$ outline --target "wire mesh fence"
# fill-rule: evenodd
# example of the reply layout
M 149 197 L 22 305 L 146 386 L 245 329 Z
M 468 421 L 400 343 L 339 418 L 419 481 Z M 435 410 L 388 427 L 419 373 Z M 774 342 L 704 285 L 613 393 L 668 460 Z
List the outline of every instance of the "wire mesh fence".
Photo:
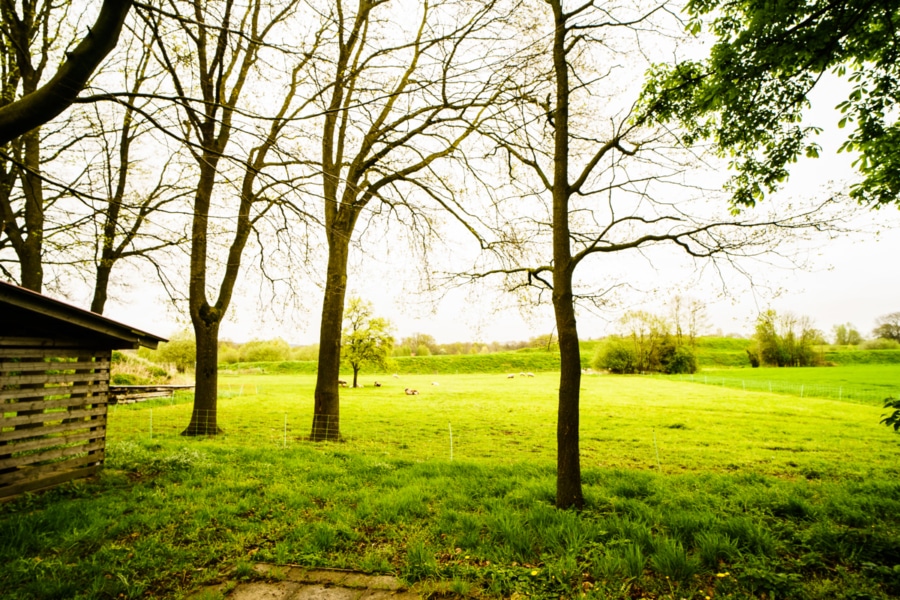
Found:
M 189 401 L 136 408 L 111 406 L 109 410 L 107 438 L 111 443 L 127 440 L 143 439 L 147 440 L 196 438 L 251 447 L 289 449 L 318 441 L 335 442 L 348 451 L 416 461 L 443 460 L 489 461 L 495 463 L 513 463 L 523 460 L 552 461 L 555 456 L 555 422 L 548 420 L 530 424 L 527 429 L 519 423 L 477 423 L 477 417 L 458 415 L 439 410 L 397 423 L 374 414 L 350 410 L 340 415 L 314 416 L 311 406 L 288 411 L 254 410 L 220 401 L 217 411 L 197 411 Z
M 416 461 L 447 460 L 501 464 L 553 464 L 556 458 L 556 404 L 545 397 L 506 395 L 502 406 L 480 393 L 463 393 L 449 385 L 428 396 L 396 396 L 396 391 L 373 390 L 341 397 L 341 414 L 314 417 L 310 389 L 297 389 L 293 383 L 260 380 L 249 383 L 227 383 L 220 385 L 216 411 L 198 411 L 193 408 L 193 394 L 180 392 L 173 398 L 109 407 L 107 437 L 110 443 L 129 440 L 194 440 L 270 449 L 323 448 L 395 459 Z M 721 399 L 743 401 L 743 390 L 880 405 L 889 394 L 883 387 L 815 385 L 700 375 L 665 378 L 722 387 Z M 581 453 L 600 464 L 607 460 L 606 454 L 639 444 L 656 453 L 656 432 L 638 432 L 610 425 L 617 409 L 608 408 L 601 394 L 595 393 L 582 409 Z M 651 411 L 638 399 L 629 410 Z M 686 427 L 681 422 L 662 427 Z
M 688 374 L 660 376 L 668 380 L 682 381 L 742 390 L 790 395 L 802 398 L 809 397 L 868 404 L 882 404 L 887 397 L 900 397 L 900 382 L 895 386 L 836 385 L 831 384 L 791 382 L 787 381 L 721 377 L 702 374 Z

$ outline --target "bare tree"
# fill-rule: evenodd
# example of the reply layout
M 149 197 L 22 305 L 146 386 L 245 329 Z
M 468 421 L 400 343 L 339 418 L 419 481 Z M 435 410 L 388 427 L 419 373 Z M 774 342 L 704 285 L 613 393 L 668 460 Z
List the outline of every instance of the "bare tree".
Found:
M 84 176 L 84 165 L 67 165 L 65 181 L 56 181 L 52 175 L 54 163 L 62 163 L 69 149 L 90 134 L 74 125 L 70 112 L 66 117 L 29 130 L 0 147 L 0 270 L 27 288 L 40 292 L 44 288 L 46 255 L 64 247 L 61 238 L 79 224 L 65 218 L 54 220 L 54 206 L 71 198 L 70 189 Z M 67 3 L 57 5 L 49 2 L 0 3 L 5 25 L 0 30 L 0 107 L 11 107 L 23 100 L 39 95 L 38 89 L 50 65 L 65 50 L 58 44 L 67 36 L 80 16 L 71 14 Z
M 165 109 L 155 105 L 161 83 L 159 74 L 150 71 L 153 55 L 147 48 L 151 41 L 148 26 L 135 28 L 120 53 L 121 59 L 109 67 L 113 77 L 124 81 L 128 93 L 119 96 L 106 94 L 101 98 L 114 100 L 113 104 L 98 101 L 101 96 L 90 97 L 83 118 L 95 132 L 94 143 L 85 148 L 80 158 L 91 167 L 86 176 L 84 201 L 92 217 L 87 224 L 89 231 L 79 230 L 72 245 L 88 243 L 92 256 L 93 296 L 90 310 L 102 314 L 108 298 L 113 269 L 119 261 L 140 259 L 150 262 L 156 272 L 163 273 L 164 267 L 155 256 L 172 248 L 186 243 L 187 239 L 169 213 L 180 213 L 190 190 L 179 182 L 187 169 L 181 162 L 182 155 L 161 141 L 154 125 L 154 112 Z M 156 15 L 146 15 L 146 19 L 160 18 Z
M 219 328 L 230 305 L 249 238 L 270 214 L 283 206 L 290 190 L 279 189 L 280 181 L 289 181 L 288 165 L 277 147 L 288 126 L 297 118 L 308 100 L 298 96 L 308 63 L 316 51 L 317 37 L 306 52 L 294 52 L 291 39 L 296 39 L 298 22 L 289 20 L 298 7 L 298 0 L 284 0 L 280 2 L 223 0 L 218 2 L 169 0 L 164 14 L 172 16 L 169 25 L 153 26 L 157 59 L 172 80 L 174 103 L 179 111 L 180 136 L 196 164 L 196 185 L 191 206 L 191 241 L 188 304 L 197 344 L 195 400 L 191 421 L 184 435 L 213 435 L 219 431 L 217 420 L 217 348 Z M 274 71 L 260 72 L 261 65 L 278 57 L 293 62 L 283 82 Z M 215 292 L 211 280 L 215 274 L 221 275 Z M 271 108 L 264 113 L 253 107 L 263 104 Z M 221 244 L 225 259 L 220 261 L 217 244 Z M 254 99 L 253 90 L 266 92 Z
M 34 122 L 21 113 L 38 98 L 38 90 L 49 63 L 60 49 L 56 45 L 56 40 L 63 36 L 67 24 L 68 6 L 54 6 L 52 2 L 29 2 L 17 3 L 4 1 L 0 6 L 4 25 L 1 29 L 2 93 L 0 97 L 0 143 L 3 147 L 0 181 L 0 235 L 4 237 L 0 244 L 13 248 L 19 267 L 19 281 L 22 286 L 38 292 L 42 291 L 43 279 L 44 215 L 45 208 L 42 147 L 43 137 L 39 125 L 46 121 Z
M 51 79 L 40 86 L 41 77 L 48 63 L 48 56 L 42 53 L 37 64 L 32 63 L 32 40 L 40 39 L 44 51 L 53 39 L 51 13 L 57 6 L 51 1 L 27 0 L 20 2 L 3 0 L 0 5 L 4 25 L 0 29 L 4 40 L 4 51 L 15 55 L 16 70 L 12 73 L 21 78 L 22 95 L 14 100 L 4 92 L 0 107 L 0 147 L 54 119 L 72 104 L 98 66 L 116 45 L 125 19 L 132 5 L 132 0 L 104 0 L 97 19 L 79 44 L 65 54 L 65 59 Z
M 336 1 L 325 15 L 329 23 L 330 43 L 321 49 L 316 78 L 322 97 L 320 173 L 328 256 L 322 312 L 312 440 L 334 440 L 340 438 L 338 377 L 349 250 L 359 222 L 382 210 L 390 215 L 403 215 L 410 226 L 420 217 L 423 203 L 436 203 L 458 217 L 460 213 L 453 188 L 437 175 L 438 162 L 457 156 L 460 147 L 491 107 L 497 94 L 496 75 L 485 70 L 484 48 L 493 17 L 494 2 L 464 3 L 446 0 L 420 3 L 416 20 L 401 18 L 385 0 Z M 480 43 L 477 53 L 471 44 Z
M 528 42 L 512 59 L 521 77 L 515 101 L 507 104 L 509 110 L 482 130 L 505 157 L 509 180 L 516 192 L 494 197 L 501 232 L 492 246 L 495 267 L 481 266 L 474 275 L 504 274 L 513 289 L 534 289 L 551 297 L 559 340 L 561 364 L 558 404 L 557 441 L 558 445 L 556 502 L 560 509 L 583 506 L 579 437 L 581 365 L 576 310 L 579 301 L 601 308 L 622 281 L 616 277 L 607 256 L 641 253 L 652 263 L 654 247 L 668 245 L 699 261 L 722 255 L 725 261 L 762 252 L 781 230 L 824 227 L 813 211 L 789 217 L 750 219 L 729 215 L 725 201 L 718 205 L 702 200 L 709 192 L 689 183 L 692 154 L 677 144 L 672 134 L 648 121 L 655 108 L 652 97 L 638 103 L 642 73 L 650 61 L 644 52 L 664 43 L 669 26 L 665 4 L 612 5 L 589 0 L 575 6 L 556 0 L 539 3 L 522 2 L 523 39 Z M 575 278 L 579 265 L 592 263 L 587 283 Z

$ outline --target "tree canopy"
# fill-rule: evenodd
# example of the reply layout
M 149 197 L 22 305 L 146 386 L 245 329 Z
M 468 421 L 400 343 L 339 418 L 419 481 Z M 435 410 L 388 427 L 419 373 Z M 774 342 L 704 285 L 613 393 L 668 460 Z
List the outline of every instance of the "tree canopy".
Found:
M 876 328 L 872 331 L 876 337 L 893 340 L 900 342 L 900 312 L 893 312 L 879 317 L 876 321 Z
M 801 156 L 817 157 L 820 149 L 811 136 L 822 130 L 817 124 L 803 124 L 812 88 L 828 73 L 834 73 L 852 83 L 852 91 L 838 106 L 843 115 L 838 126 L 852 128 L 840 151 L 859 153 L 854 163 L 862 179 L 851 187 L 849 195 L 859 203 L 875 207 L 900 203 L 900 155 L 895 151 L 900 137 L 900 127 L 891 110 L 900 95 L 898 56 L 900 49 L 900 3 L 896 0 L 792 0 L 774 3 L 757 0 L 691 0 L 687 6 L 689 31 L 697 35 L 707 29 L 716 39 L 705 61 L 685 61 L 655 68 L 645 90 L 645 102 L 654 103 L 657 117 L 664 121 L 677 121 L 685 126 L 683 140 L 690 145 L 700 139 L 711 140 L 721 155 L 731 157 L 731 168 L 736 172 L 730 183 L 734 206 L 752 206 L 787 178 L 789 166 Z
M 394 338 L 390 334 L 390 325 L 388 321 L 382 318 L 374 316 L 372 304 L 356 297 L 351 297 L 348 301 L 344 316 L 345 326 L 343 330 L 341 343 L 342 349 L 342 357 L 349 363 L 353 370 L 353 388 L 358 387 L 358 373 L 364 365 L 371 364 L 384 366 L 393 349 Z

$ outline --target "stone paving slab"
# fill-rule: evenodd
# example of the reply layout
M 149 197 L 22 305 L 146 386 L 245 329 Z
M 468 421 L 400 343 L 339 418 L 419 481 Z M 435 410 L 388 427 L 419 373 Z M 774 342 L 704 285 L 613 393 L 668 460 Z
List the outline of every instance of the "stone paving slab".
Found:
M 369 575 L 357 572 L 327 569 L 310 569 L 294 566 L 278 566 L 261 563 L 254 566 L 254 572 L 273 581 L 240 582 L 226 593 L 230 584 L 221 584 L 207 587 L 190 596 L 196 598 L 205 592 L 222 593 L 229 600 L 421 600 L 422 596 L 414 591 L 407 589 L 405 585 L 395 577 L 383 575 Z

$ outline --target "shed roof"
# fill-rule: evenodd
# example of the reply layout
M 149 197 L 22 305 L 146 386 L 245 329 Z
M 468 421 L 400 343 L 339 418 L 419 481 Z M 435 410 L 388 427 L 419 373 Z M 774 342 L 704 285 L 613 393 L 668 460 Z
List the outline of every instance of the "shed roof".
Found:
M 61 338 L 82 340 L 90 345 L 118 349 L 144 347 L 154 348 L 166 339 L 107 318 L 103 316 L 48 297 L 10 283 L 0 280 L 0 340 L 7 338 L 40 338 L 57 339 Z

